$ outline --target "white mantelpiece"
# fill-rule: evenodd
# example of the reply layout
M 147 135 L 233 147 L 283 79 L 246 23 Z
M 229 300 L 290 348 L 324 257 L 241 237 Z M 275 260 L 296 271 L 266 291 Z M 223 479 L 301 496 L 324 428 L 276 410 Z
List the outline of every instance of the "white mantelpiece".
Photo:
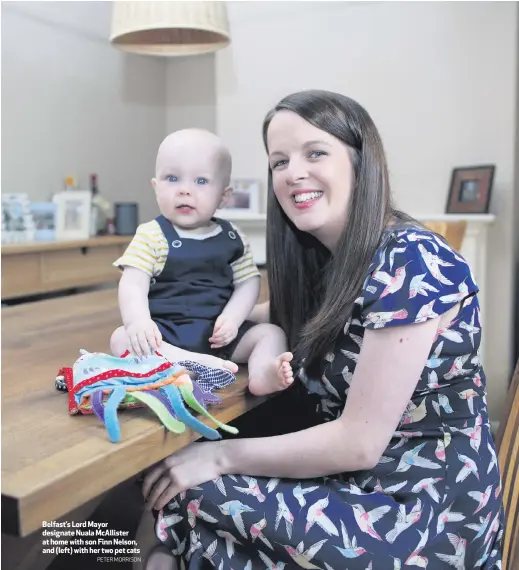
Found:
M 434 221 L 454 222 L 463 220 L 467 221 L 467 229 L 462 248 L 462 253 L 468 261 L 481 288 L 484 288 L 486 266 L 487 227 L 495 221 L 495 216 L 490 214 L 481 215 L 475 214 L 470 215 L 452 214 L 441 214 L 439 215 L 419 215 L 413 216 L 421 222 Z M 266 214 L 259 214 L 243 213 L 220 211 L 218 215 L 235 223 L 243 230 L 249 239 L 256 263 L 262 266 L 266 261 Z
M 422 215 L 414 217 L 423 223 L 429 221 L 448 222 L 467 221 L 467 227 L 460 252 L 469 264 L 479 289 L 478 297 L 481 310 L 481 319 L 484 320 L 487 310 L 487 259 L 488 237 L 488 228 L 495 220 L 495 216 L 491 214 L 469 214 L 465 215 L 459 214 L 443 214 L 445 215 L 427 216 Z M 488 335 L 483 335 L 482 344 L 480 351 L 480 358 L 484 362 L 484 355 L 488 350 L 490 340 Z
M 435 216 L 415 216 L 420 222 L 433 221 L 443 221 L 447 222 L 466 221 L 467 227 L 462 246 L 461 253 L 470 266 L 480 290 L 479 297 L 482 314 L 486 312 L 485 298 L 486 286 L 487 258 L 488 226 L 495 221 L 495 216 L 491 214 L 479 215 L 444 214 Z
M 255 263 L 258 265 L 264 265 L 266 262 L 266 214 L 245 212 L 241 212 L 232 210 L 220 210 L 216 212 L 216 216 L 232 222 L 238 226 L 246 235 L 251 248 Z
M 413 215 L 417 220 L 423 223 L 428 222 L 448 222 L 467 221 L 467 227 L 462 246 L 461 253 L 469 264 L 480 290 L 478 295 L 483 319 L 486 312 L 487 252 L 488 228 L 495 220 L 495 216 L 491 214 L 441 214 L 437 215 Z M 247 235 L 256 264 L 263 265 L 266 261 L 266 214 L 219 212 L 218 215 L 235 223 Z M 481 356 L 483 360 L 486 342 L 484 338 L 484 343 L 481 349 Z

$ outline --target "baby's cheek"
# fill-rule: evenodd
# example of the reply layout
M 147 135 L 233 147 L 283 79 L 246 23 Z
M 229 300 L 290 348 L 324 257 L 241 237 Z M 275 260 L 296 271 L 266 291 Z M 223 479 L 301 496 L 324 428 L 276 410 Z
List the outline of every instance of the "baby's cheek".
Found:
M 173 196 L 169 195 L 165 193 L 162 192 L 157 194 L 157 201 L 159 206 L 161 210 L 170 210 L 173 204 Z

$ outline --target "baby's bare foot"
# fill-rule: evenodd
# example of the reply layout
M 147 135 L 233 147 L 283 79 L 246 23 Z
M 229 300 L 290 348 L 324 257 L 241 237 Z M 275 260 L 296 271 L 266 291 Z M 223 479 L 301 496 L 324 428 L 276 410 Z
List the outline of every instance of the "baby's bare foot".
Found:
M 205 366 L 216 368 L 226 369 L 235 374 L 238 370 L 238 365 L 231 361 L 222 359 L 209 355 L 192 353 L 196 358 L 189 358 Z
M 249 391 L 253 394 L 259 396 L 270 394 L 284 390 L 290 386 L 294 381 L 292 368 L 290 363 L 294 355 L 290 352 L 281 353 L 277 358 L 264 362 L 249 362 Z
M 190 361 L 196 362 L 205 366 L 213 368 L 227 369 L 234 374 L 238 371 L 238 365 L 231 361 L 221 359 L 211 355 L 200 353 L 191 352 L 163 343 L 159 349 L 159 351 L 164 357 L 173 362 Z
M 290 352 L 285 352 L 280 355 L 276 358 L 277 376 L 281 383 L 280 389 L 284 389 L 289 387 L 293 382 L 293 372 L 292 367 L 290 363 L 293 358 L 293 354 Z

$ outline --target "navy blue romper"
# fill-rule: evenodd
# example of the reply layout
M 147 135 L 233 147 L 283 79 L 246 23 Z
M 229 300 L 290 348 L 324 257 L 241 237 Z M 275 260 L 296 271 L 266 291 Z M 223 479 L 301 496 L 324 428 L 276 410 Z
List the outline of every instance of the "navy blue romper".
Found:
M 229 359 L 243 335 L 255 324 L 247 320 L 243 323 L 236 338 L 229 345 L 213 350 L 208 340 L 212 335 L 216 319 L 222 312 L 234 292 L 232 263 L 240 258 L 244 252 L 244 245 L 239 235 L 228 221 L 216 218 L 211 219 L 223 229 L 218 234 L 202 240 L 180 237 L 170 221 L 161 215 L 156 219 L 169 245 L 167 260 L 161 273 L 151 281 L 148 298 L 151 317 L 158 327 L 165 342 L 183 349 L 199 353 L 210 354 L 225 359 Z

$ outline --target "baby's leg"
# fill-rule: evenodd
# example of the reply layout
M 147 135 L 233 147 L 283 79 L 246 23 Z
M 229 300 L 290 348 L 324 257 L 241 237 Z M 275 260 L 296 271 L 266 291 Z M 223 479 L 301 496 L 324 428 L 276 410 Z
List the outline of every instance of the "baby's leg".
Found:
M 190 360 L 212 368 L 221 368 L 230 370 L 233 373 L 237 372 L 238 366 L 233 362 L 215 357 L 215 356 L 188 351 L 172 345 L 163 341 L 157 349 L 159 353 L 172 362 L 176 362 Z M 112 352 L 115 356 L 119 356 L 130 349 L 130 344 L 124 327 L 119 327 L 112 335 L 110 341 L 110 347 Z
M 156 536 L 154 531 L 155 525 L 155 519 L 149 511 L 144 511 L 136 535 L 136 540 L 142 556 L 136 559 L 137 561 L 133 563 L 133 570 L 177 570 L 177 565 L 174 558 Z
M 281 328 L 271 324 L 257 324 L 246 333 L 238 344 L 232 356 L 233 360 L 239 363 L 248 361 L 249 383 L 249 391 L 255 395 L 264 395 L 285 389 L 293 383 L 293 372 L 290 363 L 293 357 L 292 353 L 288 352 L 287 338 Z

